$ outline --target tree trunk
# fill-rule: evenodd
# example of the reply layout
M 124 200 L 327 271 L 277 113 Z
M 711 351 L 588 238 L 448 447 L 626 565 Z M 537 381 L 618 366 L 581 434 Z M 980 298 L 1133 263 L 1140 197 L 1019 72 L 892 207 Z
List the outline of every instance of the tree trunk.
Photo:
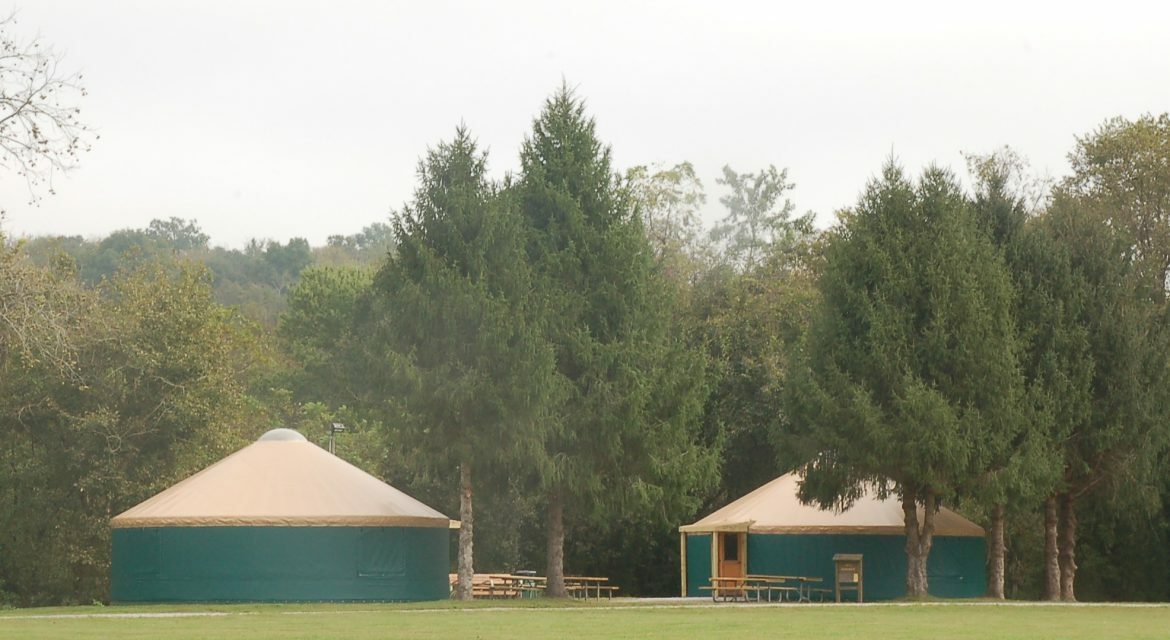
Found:
M 932 491 L 928 490 L 924 498 L 925 506 L 923 519 L 920 527 L 917 515 L 917 492 L 912 489 L 903 489 L 902 501 L 906 539 L 907 568 L 906 585 L 906 593 L 908 597 L 922 597 L 928 594 L 927 564 L 933 540 L 936 499 Z
M 1004 586 L 1005 576 L 1004 505 L 998 504 L 993 507 L 991 518 L 991 526 L 988 532 L 988 578 L 987 597 L 1002 600 L 1005 596 Z
M 1059 541 L 1060 596 L 1063 601 L 1070 602 L 1075 602 L 1075 576 L 1077 567 L 1075 559 L 1075 553 L 1077 529 L 1077 523 L 1074 498 L 1070 494 L 1066 493 L 1060 496 L 1060 510 L 1061 528 Z
M 938 510 L 937 497 L 933 490 L 928 490 L 925 498 L 923 524 L 919 539 L 921 558 L 919 566 L 923 588 L 923 595 L 928 595 L 928 560 L 932 549 L 936 515 Z
M 461 524 L 459 532 L 458 549 L 458 570 L 456 597 L 460 600 L 471 600 L 473 596 L 473 578 L 474 574 L 473 553 L 473 533 L 474 529 L 472 479 L 472 467 L 470 462 L 464 461 L 460 466 L 460 516 Z
M 548 498 L 547 542 L 546 597 L 561 598 L 567 597 L 564 581 L 564 508 L 563 495 L 559 488 L 550 491 Z
M 1056 601 L 1060 599 L 1060 569 L 1058 557 L 1058 540 L 1057 536 L 1058 526 L 1057 499 L 1055 495 L 1046 498 L 1044 508 L 1045 540 L 1045 582 L 1043 599 L 1049 601 Z

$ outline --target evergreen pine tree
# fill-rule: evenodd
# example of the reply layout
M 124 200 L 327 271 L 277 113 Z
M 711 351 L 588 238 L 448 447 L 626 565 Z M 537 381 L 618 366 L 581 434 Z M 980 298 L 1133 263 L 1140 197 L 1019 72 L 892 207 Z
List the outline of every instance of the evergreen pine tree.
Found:
M 632 202 L 611 169 L 610 151 L 597 140 L 594 122 L 585 115 L 583 103 L 564 87 L 548 100 L 521 152 L 522 175 L 517 188 L 528 233 L 528 253 L 551 315 L 547 326 L 549 338 L 556 348 L 557 371 L 569 388 L 546 446 L 551 467 L 544 480 L 548 499 L 547 546 L 548 596 L 563 596 L 565 518 L 584 518 L 601 523 L 619 513 L 654 507 L 665 519 L 692 505 L 693 486 L 711 479 L 715 464 L 711 452 L 696 444 L 697 425 L 705 392 L 703 360 L 684 346 L 672 327 L 670 287 L 664 285 Z
M 942 501 L 963 495 L 996 458 L 1016 423 L 1021 390 L 1011 312 L 1012 291 L 1007 273 L 987 237 L 979 229 L 953 176 L 936 168 L 926 171 L 917 185 L 911 183 L 892 162 L 870 186 L 827 244 L 825 269 L 818 285 L 823 298 L 799 357 L 805 362 L 787 393 L 796 422 L 806 428 L 810 461 L 801 490 L 803 498 L 826 506 L 848 504 L 870 484 L 900 496 L 905 517 L 908 596 L 924 596 L 928 590 L 926 566 L 933 541 L 935 515 Z
M 459 128 L 453 141 L 429 151 L 419 168 L 419 184 L 414 197 L 395 222 L 397 248 L 376 276 L 369 313 L 372 347 L 385 372 L 385 390 L 406 433 L 433 463 L 444 470 L 459 465 L 460 525 L 457 597 L 470 599 L 473 572 L 473 469 L 483 471 L 516 463 L 539 467 L 547 424 L 546 413 L 557 392 L 552 350 L 544 341 L 524 252 L 521 222 L 507 194 L 499 194 L 486 178 L 486 159 L 465 129 Z

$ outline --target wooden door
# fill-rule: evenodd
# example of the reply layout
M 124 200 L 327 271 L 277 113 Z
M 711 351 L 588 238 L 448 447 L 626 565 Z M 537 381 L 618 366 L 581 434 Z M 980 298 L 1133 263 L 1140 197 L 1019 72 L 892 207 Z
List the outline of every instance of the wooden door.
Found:
M 718 534 L 719 543 L 718 556 L 718 576 L 723 577 L 743 577 L 745 573 L 746 533 L 740 533 L 730 532 Z

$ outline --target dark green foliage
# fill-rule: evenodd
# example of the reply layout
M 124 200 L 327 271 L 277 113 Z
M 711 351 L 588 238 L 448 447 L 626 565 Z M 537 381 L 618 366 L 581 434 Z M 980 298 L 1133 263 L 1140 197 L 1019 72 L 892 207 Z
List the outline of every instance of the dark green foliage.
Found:
M 1078 515 L 1081 525 L 1078 543 L 1078 564 L 1077 597 L 1087 601 L 1164 601 L 1170 592 L 1170 574 L 1157 569 L 1170 564 L 1170 483 L 1165 474 L 1149 483 L 1129 484 L 1121 491 L 1103 491 L 1085 498 L 1081 503 Z
M 396 224 L 397 249 L 375 277 L 373 298 L 365 312 L 371 346 L 377 366 L 383 369 L 386 398 L 433 463 L 441 467 L 465 460 L 496 461 L 521 458 L 537 463 L 542 435 L 547 426 L 545 406 L 556 390 L 551 349 L 543 342 L 539 314 L 534 312 L 540 301 L 529 297 L 530 277 L 524 258 L 519 221 L 507 197 L 495 194 L 485 175 L 485 160 L 466 131 L 461 129 L 453 142 L 433 149 L 419 167 L 419 184 L 413 203 L 404 209 Z
M 808 452 L 815 458 L 803 493 L 827 504 L 848 503 L 865 480 L 894 482 L 897 489 L 930 490 L 941 496 L 961 495 L 974 477 L 983 472 L 1006 435 L 1019 428 L 1017 411 L 1020 392 L 1008 275 L 987 238 L 979 232 L 965 199 L 951 175 L 936 169 L 926 171 L 917 186 L 910 183 L 899 168 L 889 163 L 829 240 L 819 287 L 822 300 L 801 355 L 807 367 L 788 398 L 808 430 Z
M 694 284 L 690 313 L 694 315 L 693 339 L 707 351 L 712 369 L 712 391 L 704 409 L 704 434 L 713 442 L 722 443 L 722 477 L 719 488 L 708 496 L 710 507 L 717 507 L 741 496 L 804 462 L 803 454 L 791 441 L 793 429 L 782 399 L 790 367 L 789 350 L 803 333 L 816 299 L 813 274 L 807 268 L 791 268 L 787 252 L 778 251 L 761 266 L 741 274 L 727 267 L 712 269 Z
M 286 351 L 301 366 L 290 386 L 299 398 L 330 402 L 335 406 L 354 403 L 365 394 L 364 370 L 361 365 L 361 343 L 354 330 L 359 304 L 367 295 L 373 280 L 373 271 L 362 267 L 316 267 L 306 270 L 287 296 L 287 311 L 280 318 L 278 334 Z
M 115 275 L 121 267 L 133 267 L 151 259 L 164 251 L 157 239 L 144 231 L 127 229 L 113 232 L 93 246 L 88 256 L 84 254 L 78 256 L 79 272 L 84 282 L 91 284 L 96 284 Z
M 600 527 L 595 523 L 579 520 L 571 522 L 566 534 L 566 564 L 574 574 L 608 576 L 612 584 L 620 586 L 620 595 L 661 596 L 678 596 L 680 575 L 679 540 L 676 523 L 669 523 L 658 517 L 648 518 L 640 513 L 617 514 L 617 519 Z
M 673 289 L 663 280 L 628 192 L 621 189 L 610 165 L 610 151 L 597 140 L 594 121 L 585 115 L 583 102 L 563 88 L 546 103 L 522 149 L 518 198 L 527 225 L 528 251 L 540 293 L 549 305 L 547 335 L 556 350 L 557 373 L 568 383 L 568 394 L 554 421 L 558 428 L 545 443 L 552 466 L 544 480 L 550 494 L 564 498 L 569 522 L 584 519 L 596 528 L 621 527 L 619 517 L 634 514 L 668 526 L 696 506 L 695 491 L 713 481 L 714 459 L 711 450 L 697 444 L 698 422 L 707 390 L 704 360 L 684 345 L 674 315 Z M 571 555 L 564 560 L 569 567 L 585 559 Z
M 292 238 L 284 246 L 274 242 L 267 243 L 262 255 L 263 262 L 275 276 L 274 281 L 279 282 L 285 279 L 294 280 L 312 261 L 312 255 L 308 242 L 302 238 Z
M 927 567 L 933 544 L 933 513 L 941 501 L 957 500 L 985 489 L 988 474 L 1000 470 L 1011 453 L 1012 445 L 1029 426 L 1023 404 L 1024 389 L 1017 363 L 1017 341 L 1012 314 L 1013 290 L 1007 270 L 951 174 L 931 168 L 913 185 L 891 161 L 865 191 L 857 206 L 843 215 L 842 226 L 830 236 L 818 287 L 822 298 L 797 357 L 802 363 L 785 393 L 795 422 L 804 432 L 808 464 L 801 498 L 827 507 L 849 505 L 870 484 L 899 495 L 905 511 L 908 596 L 927 595 Z M 916 516 L 913 506 L 922 505 L 924 515 Z
M 1062 184 L 1048 210 L 1029 221 L 1019 200 L 1007 197 L 1012 155 L 989 156 L 976 163 L 981 186 L 975 204 L 986 229 L 999 246 L 1011 270 L 1016 289 L 1016 315 L 1022 349 L 1020 361 L 1035 424 L 1023 441 L 1015 442 L 1009 465 L 986 488 L 1002 503 L 1007 503 L 1018 519 L 1041 525 L 1029 513 L 1045 496 L 1059 496 L 1075 514 L 1077 501 L 1089 496 L 1087 532 L 1098 536 L 1133 522 L 1136 516 L 1120 505 L 1149 485 L 1166 445 L 1166 332 L 1161 287 L 1150 286 L 1157 243 L 1137 231 L 1155 223 L 1131 198 L 1137 183 L 1148 189 L 1157 182 L 1138 178 L 1157 175 L 1132 165 L 1133 143 L 1121 122 L 1113 122 L 1098 132 L 1099 138 L 1082 140 L 1073 159 L 1079 173 Z M 1098 548 L 1088 552 L 1084 566 L 1097 572 L 1088 588 L 1096 593 L 1113 572 L 1105 568 Z M 1074 598 L 1072 579 L 1076 574 L 1062 554 L 1064 598 Z M 1061 521 L 1061 553 L 1072 558 L 1078 543 L 1065 541 L 1070 522 Z M 1016 563 L 1016 582 L 1028 584 L 1033 574 L 1027 561 Z M 1016 524 L 1013 536 L 1017 541 L 1029 536 Z M 1117 504 L 1116 514 L 1106 516 L 1105 504 Z M 1090 495 L 1103 487 L 1112 500 Z M 1061 590 L 1050 582 L 1047 593 L 1051 598 Z M 1124 156 L 1109 162 L 1107 150 Z
M 396 248 L 378 274 L 362 321 L 377 389 L 387 397 L 386 413 L 405 442 L 419 450 L 424 468 L 441 476 L 459 466 L 460 526 L 457 597 L 470 599 L 473 573 L 474 494 L 485 478 L 503 482 L 511 475 L 539 474 L 544 460 L 543 444 L 561 380 L 554 374 L 554 353 L 543 337 L 543 301 L 531 295 L 531 275 L 525 259 L 521 222 L 507 194 L 498 194 L 486 177 L 486 161 L 465 129 L 459 129 L 454 140 L 429 151 L 419 167 L 419 184 L 413 201 L 395 221 Z
M 1062 489 L 1079 495 L 1117 476 L 1123 482 L 1144 480 L 1168 444 L 1167 415 L 1167 355 L 1170 347 L 1165 305 L 1159 292 L 1152 293 L 1140 262 L 1126 258 L 1133 241 L 1127 232 L 1111 226 L 1084 201 L 1059 196 L 1042 224 L 1055 245 L 1067 255 L 1076 295 L 1075 322 L 1083 330 L 1086 341 L 1083 357 L 1089 359 L 1087 384 L 1078 385 L 1079 394 L 1068 394 L 1060 400 L 1080 408 L 1076 415 L 1069 415 L 1068 436 L 1060 440 L 1066 455 Z
M 1166 169 L 1170 151 L 1170 119 L 1145 116 L 1132 123 L 1121 118 L 1110 120 L 1092 134 L 1080 139 L 1070 158 L 1075 174 L 1059 185 L 1053 205 L 1041 224 L 1057 252 L 1067 257 L 1073 287 L 1078 291 L 1075 320 L 1086 336 L 1085 355 L 1092 367 L 1078 396 L 1069 398 L 1083 409 L 1069 424 L 1069 438 L 1062 440 L 1065 453 L 1064 490 L 1080 496 L 1102 484 L 1119 487 L 1156 480 L 1170 436 L 1165 426 L 1170 418 L 1170 398 L 1167 394 L 1170 345 L 1165 286 L 1170 253 L 1170 176 Z
M 1017 332 L 1018 360 L 1025 388 L 1020 410 L 1021 425 L 991 463 L 976 492 L 985 504 L 1002 504 L 1015 511 L 1030 510 L 1056 487 L 1062 474 L 1061 456 L 1052 443 L 1060 441 L 1085 408 L 1081 391 L 1087 386 L 1092 367 L 1087 358 L 1087 332 L 1075 320 L 1083 302 L 1083 293 L 1075 287 L 1069 258 L 1027 211 L 1023 162 L 1008 148 L 986 156 L 969 158 L 976 182 L 972 207 L 978 223 L 989 236 L 1008 269 L 1014 290 L 1012 309 Z

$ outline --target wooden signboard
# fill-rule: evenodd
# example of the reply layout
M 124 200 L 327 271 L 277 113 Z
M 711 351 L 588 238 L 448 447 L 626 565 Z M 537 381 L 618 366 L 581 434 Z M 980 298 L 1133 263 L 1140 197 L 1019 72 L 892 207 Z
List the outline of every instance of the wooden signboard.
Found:
M 836 601 L 841 602 L 842 591 L 857 591 L 857 602 L 863 602 L 863 571 L 862 554 L 835 554 L 833 558 L 835 565 L 835 583 Z

